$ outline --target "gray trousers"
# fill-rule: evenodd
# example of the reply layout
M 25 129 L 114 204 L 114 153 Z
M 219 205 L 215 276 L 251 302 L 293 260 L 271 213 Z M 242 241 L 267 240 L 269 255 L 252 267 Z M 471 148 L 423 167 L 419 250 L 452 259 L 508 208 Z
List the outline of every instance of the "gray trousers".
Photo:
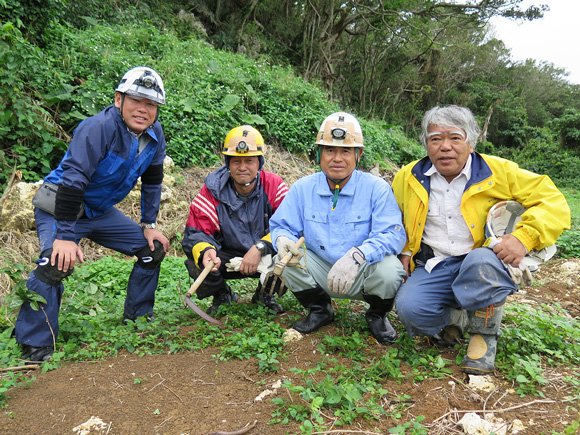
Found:
M 314 288 L 318 285 L 327 292 L 330 297 L 345 299 L 363 300 L 363 293 L 377 296 L 383 299 L 393 299 L 405 275 L 405 271 L 396 255 L 387 256 L 380 262 L 360 267 L 356 280 L 347 294 L 339 295 L 330 291 L 327 285 L 327 275 L 333 265 L 307 249 L 300 263 L 301 267 L 285 267 L 283 274 L 286 286 L 293 292 L 298 292 Z

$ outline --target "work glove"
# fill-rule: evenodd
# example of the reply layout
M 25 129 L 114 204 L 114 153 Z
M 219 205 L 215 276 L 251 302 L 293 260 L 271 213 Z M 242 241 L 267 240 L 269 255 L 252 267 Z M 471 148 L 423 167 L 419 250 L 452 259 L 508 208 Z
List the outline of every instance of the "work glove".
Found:
M 301 250 L 295 247 L 295 242 L 284 236 L 278 236 L 276 243 L 279 259 L 284 258 L 289 251 L 292 255 L 286 266 L 297 266 L 304 254 Z
M 270 272 L 273 268 L 273 264 L 272 255 L 269 254 L 262 257 L 259 263 L 257 268 L 257 272 L 261 273 L 266 273 Z M 225 264 L 227 272 L 239 272 L 240 268 L 243 258 L 241 257 L 233 257 L 229 262 Z
M 524 261 L 520 262 L 519 266 L 515 267 L 502 261 L 513 281 L 516 286 L 521 287 L 526 287 L 532 285 L 533 280 L 532 275 L 530 271 Z M 492 236 L 485 241 L 484 246 L 493 250 L 493 249 L 502 239 Z
M 358 273 L 360 266 L 366 263 L 366 259 L 363 253 L 357 247 L 353 247 L 342 257 L 336 262 L 330 270 L 327 276 L 327 285 L 329 290 L 337 294 L 347 294 L 353 285 Z

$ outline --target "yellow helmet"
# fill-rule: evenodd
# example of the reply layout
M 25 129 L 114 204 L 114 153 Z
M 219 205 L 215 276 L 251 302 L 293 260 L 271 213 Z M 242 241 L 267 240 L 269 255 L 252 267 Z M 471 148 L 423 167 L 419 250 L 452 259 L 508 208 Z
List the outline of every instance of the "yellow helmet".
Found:
M 358 121 L 353 115 L 343 112 L 337 112 L 328 116 L 321 125 L 317 136 L 316 145 L 320 145 L 344 147 L 353 147 L 364 148 L 362 130 Z
M 263 138 L 260 132 L 256 129 L 248 125 L 243 125 L 230 130 L 225 139 L 224 144 L 224 149 L 222 153 L 227 156 L 263 156 L 265 152 L 265 146 Z

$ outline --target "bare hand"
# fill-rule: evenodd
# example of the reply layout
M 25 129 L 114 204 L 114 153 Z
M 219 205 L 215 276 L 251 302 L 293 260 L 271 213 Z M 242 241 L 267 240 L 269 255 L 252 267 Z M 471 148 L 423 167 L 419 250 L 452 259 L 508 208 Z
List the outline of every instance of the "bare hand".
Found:
M 205 268 L 205 266 L 210 262 L 208 261 L 213 261 L 214 265 L 212 269 L 213 272 L 218 271 L 221 265 L 221 260 L 217 255 L 217 253 L 215 249 L 209 249 L 204 252 L 202 262 L 203 267 Z
M 168 253 L 170 246 L 170 242 L 159 230 L 155 229 L 144 229 L 143 233 L 148 242 L 149 248 L 153 251 L 155 250 L 154 241 L 156 240 L 160 242 L 163 246 L 164 252 Z
M 247 275 L 252 275 L 256 273 L 259 264 L 261 260 L 262 256 L 261 252 L 254 246 L 252 246 L 243 257 L 242 262 L 240 266 L 240 273 Z
M 501 240 L 493 249 L 499 259 L 505 263 L 513 266 L 518 267 L 521 261 L 527 253 L 525 246 L 514 236 L 510 234 L 507 234 L 501 237 Z
M 57 267 L 59 271 L 66 272 L 70 269 L 74 268 L 77 258 L 81 264 L 84 262 L 84 255 L 77 243 L 70 241 L 55 239 L 53 243 L 53 251 L 51 257 L 51 264 L 53 267 L 56 263 L 56 259 L 58 256 L 58 263 Z
M 403 254 L 401 254 L 400 256 L 399 254 L 399 259 L 406 273 L 406 275 L 405 279 L 409 278 L 410 274 L 410 268 L 411 256 Z

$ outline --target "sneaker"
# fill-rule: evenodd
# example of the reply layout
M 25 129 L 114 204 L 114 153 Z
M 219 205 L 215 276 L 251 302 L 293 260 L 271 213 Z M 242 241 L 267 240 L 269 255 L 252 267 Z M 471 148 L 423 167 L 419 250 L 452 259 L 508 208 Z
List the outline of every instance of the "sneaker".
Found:
M 213 300 L 212 306 L 207 310 L 207 314 L 213 315 L 217 312 L 219 307 L 225 304 L 236 303 L 239 299 L 238 295 L 229 288 L 229 286 L 225 286 L 227 287 L 223 289 L 218 292 L 218 293 L 214 295 Z
M 22 345 L 22 359 L 28 362 L 33 363 L 41 363 L 48 360 L 52 357 L 54 350 L 52 346 L 38 347 L 27 345 Z

